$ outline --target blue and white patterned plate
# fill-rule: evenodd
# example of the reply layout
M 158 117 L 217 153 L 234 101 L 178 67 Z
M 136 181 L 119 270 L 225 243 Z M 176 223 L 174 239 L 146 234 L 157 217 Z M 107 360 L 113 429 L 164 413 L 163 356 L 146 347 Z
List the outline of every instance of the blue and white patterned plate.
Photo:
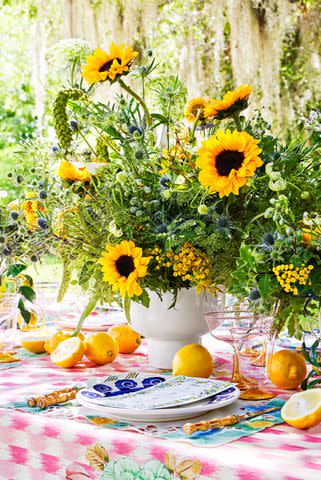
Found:
M 239 389 L 233 385 L 227 389 L 203 400 L 195 402 L 185 406 L 148 410 L 131 410 L 123 408 L 117 408 L 93 403 L 96 400 L 85 396 L 81 394 L 85 390 L 79 391 L 76 397 L 80 404 L 87 409 L 100 415 L 122 421 L 135 422 L 162 422 L 178 420 L 192 418 L 226 406 L 238 400 L 240 393 Z
M 127 373 L 111 376 L 102 381 L 95 379 L 89 382 L 88 383 L 88 387 L 83 389 L 79 392 L 79 397 L 92 402 L 95 403 L 95 399 L 110 398 L 120 396 L 126 394 L 140 391 L 163 382 L 167 379 L 165 376 L 157 375 L 150 375 L 133 372 L 127 372 Z

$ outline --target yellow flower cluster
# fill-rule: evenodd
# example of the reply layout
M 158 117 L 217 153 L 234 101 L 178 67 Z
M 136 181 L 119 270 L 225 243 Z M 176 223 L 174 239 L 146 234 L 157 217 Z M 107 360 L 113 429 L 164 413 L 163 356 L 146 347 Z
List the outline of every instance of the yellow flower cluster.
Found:
M 282 264 L 273 268 L 273 272 L 276 276 L 278 282 L 284 289 L 286 293 L 293 293 L 294 295 L 298 295 L 298 284 L 303 286 L 306 285 L 311 285 L 311 281 L 309 281 L 309 276 L 310 272 L 314 267 L 310 264 L 307 268 L 304 264 L 299 267 L 296 267 L 292 264 Z
M 174 277 L 180 277 L 184 281 L 190 281 L 196 288 L 198 293 L 205 290 L 215 294 L 217 288 L 213 288 L 211 279 L 210 278 L 210 261 L 206 254 L 188 242 L 185 242 L 177 253 L 172 251 L 164 252 L 158 247 L 156 247 L 150 252 L 154 257 L 157 263 L 156 270 L 160 270 L 162 268 L 172 268 Z

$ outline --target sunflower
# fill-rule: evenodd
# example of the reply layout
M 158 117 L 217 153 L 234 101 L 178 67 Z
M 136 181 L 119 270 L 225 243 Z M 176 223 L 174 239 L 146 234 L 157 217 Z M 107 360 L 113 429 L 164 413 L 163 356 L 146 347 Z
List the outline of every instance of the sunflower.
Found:
M 65 160 L 62 160 L 58 168 L 58 172 L 57 172 L 59 177 L 66 180 L 76 181 L 77 180 L 87 182 L 91 181 L 90 180 L 90 175 L 85 165 L 79 167 Z
M 248 104 L 248 99 L 250 94 L 252 90 L 252 86 L 248 85 L 242 85 L 234 91 L 229 91 L 224 95 L 222 100 L 217 100 L 213 99 L 207 102 L 207 106 L 205 106 L 204 111 L 204 117 L 207 119 L 211 117 L 220 120 L 234 115 L 247 108 Z
M 135 246 L 134 242 L 124 240 L 119 244 L 114 246 L 107 244 L 106 249 L 98 261 L 102 265 L 103 281 L 108 282 L 112 287 L 113 291 L 119 291 L 122 297 L 125 297 L 127 293 L 129 297 L 138 296 L 142 295 L 142 289 L 137 282 L 139 278 L 144 277 L 147 273 L 147 266 L 151 258 L 152 257 L 143 257 L 141 248 Z
M 186 119 L 190 122 L 194 122 L 196 119 L 200 111 L 200 114 L 199 119 L 204 122 L 204 110 L 208 103 L 204 98 L 198 97 L 199 98 L 194 98 L 188 101 L 185 106 L 184 113 Z
M 264 164 L 258 155 L 262 151 L 257 145 L 259 141 L 254 139 L 249 133 L 228 130 L 225 132 L 218 130 L 215 135 L 211 136 L 208 140 L 203 141 L 202 146 L 198 152 L 198 158 L 196 164 L 201 170 L 199 174 L 199 180 L 204 186 L 208 187 L 209 193 L 218 192 L 220 197 L 227 196 L 231 193 L 238 194 L 240 187 L 246 184 L 248 178 L 253 176 L 256 169 Z
M 86 63 L 82 69 L 82 75 L 88 83 L 102 82 L 108 79 L 114 81 L 116 77 L 127 73 L 132 60 L 138 55 L 138 52 L 133 50 L 132 47 L 125 47 L 125 43 L 118 46 L 112 42 L 108 53 L 98 48 L 94 50 L 94 54 L 86 58 Z

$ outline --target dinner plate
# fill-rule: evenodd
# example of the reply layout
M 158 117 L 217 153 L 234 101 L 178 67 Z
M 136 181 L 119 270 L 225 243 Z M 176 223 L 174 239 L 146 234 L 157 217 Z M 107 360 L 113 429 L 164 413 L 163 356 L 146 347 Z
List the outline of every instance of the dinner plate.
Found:
M 234 402 L 239 398 L 240 392 L 238 388 L 233 385 L 227 389 L 203 400 L 189 404 L 185 406 L 148 410 L 132 410 L 95 404 L 85 397 L 81 395 L 81 391 L 77 394 L 76 398 L 82 406 L 94 413 L 120 421 L 137 422 L 162 422 L 192 418 L 226 406 Z
M 118 323 L 124 323 L 126 320 L 125 314 L 121 311 L 111 310 L 107 311 L 102 315 L 103 311 L 102 310 L 86 318 L 81 330 L 85 332 L 90 332 L 107 331 L 109 327 L 114 325 Z M 70 330 L 71 329 L 75 329 L 80 318 L 76 317 L 70 318 L 66 317 L 61 320 L 57 320 L 56 323 L 57 328 Z

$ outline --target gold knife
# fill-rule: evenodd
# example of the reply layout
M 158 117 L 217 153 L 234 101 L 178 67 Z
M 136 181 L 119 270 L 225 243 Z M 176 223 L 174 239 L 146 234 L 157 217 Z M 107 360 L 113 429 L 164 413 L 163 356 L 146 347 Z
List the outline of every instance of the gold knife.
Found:
M 197 431 L 206 431 L 210 429 L 218 429 L 223 427 L 228 426 L 234 425 L 245 420 L 267 413 L 278 410 L 280 410 L 281 406 L 267 408 L 259 411 L 252 412 L 248 412 L 244 414 L 238 415 L 227 416 L 220 419 L 216 418 L 206 421 L 202 421 L 195 423 L 187 423 L 183 425 L 183 431 L 188 434 L 192 434 Z

